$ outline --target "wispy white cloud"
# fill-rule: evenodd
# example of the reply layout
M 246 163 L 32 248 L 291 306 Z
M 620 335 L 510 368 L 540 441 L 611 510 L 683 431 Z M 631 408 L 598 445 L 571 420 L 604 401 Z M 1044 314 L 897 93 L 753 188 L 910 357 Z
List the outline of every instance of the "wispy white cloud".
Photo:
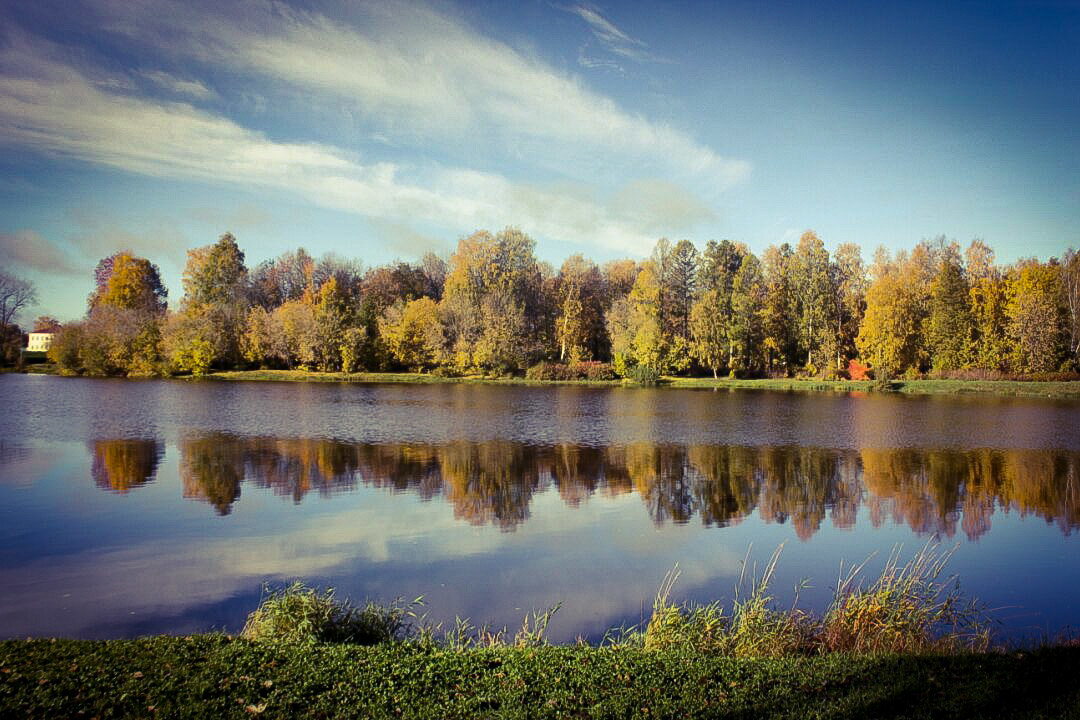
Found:
M 661 59 L 648 50 L 648 45 L 644 42 L 627 34 L 602 15 L 598 9 L 588 4 L 578 4 L 566 9 L 576 15 L 587 23 L 592 34 L 602 45 L 609 52 L 622 57 L 640 62 L 655 62 Z
M 110 71 L 94 64 L 85 53 L 9 27 L 0 47 L 0 144 L 155 177 L 262 188 L 299 195 L 315 205 L 357 214 L 409 234 L 418 226 L 444 229 L 451 237 L 477 229 L 517 225 L 539 238 L 574 244 L 597 244 L 621 252 L 646 253 L 658 234 L 679 232 L 709 216 L 689 186 L 705 188 L 711 196 L 747 177 L 747 162 L 726 158 L 673 127 L 632 114 L 539 59 L 475 32 L 459 19 L 421 5 L 364 3 L 347 19 L 299 11 L 271 1 L 202 6 L 149 1 L 90 0 L 86 16 L 164 67 L 183 67 L 183 77 L 158 70 Z M 381 158 L 373 161 L 343 140 L 341 146 L 274 136 L 245 126 L 223 114 L 203 73 L 214 71 L 248 79 L 249 90 L 258 94 L 288 92 L 345 108 L 365 136 L 387 138 L 372 148 Z M 509 164 L 518 176 L 543 167 L 536 175 L 567 180 L 523 182 L 489 168 Z M 449 161 L 437 159 L 439 146 L 460 149 Z M 651 178 L 658 193 L 641 195 L 641 181 Z M 147 80 L 168 93 L 139 94 Z M 635 191 L 644 202 L 626 202 Z
M 582 46 L 579 50 L 578 59 L 578 64 L 582 67 L 588 69 L 605 69 L 623 73 L 623 67 L 617 62 L 613 60 L 605 58 L 599 58 L 589 54 L 586 46 Z
M 166 72 L 158 70 L 143 70 L 140 74 L 151 82 L 175 95 L 190 97 L 197 100 L 208 100 L 215 97 L 215 93 L 202 82 L 198 80 L 181 78 Z
M 590 166 L 620 169 L 647 167 L 646 174 L 690 178 L 721 190 L 743 180 L 751 169 L 746 161 L 724 157 L 675 128 L 623 110 L 609 98 L 589 90 L 580 80 L 473 30 L 462 21 L 422 5 L 366 2 L 353 6 L 351 17 L 343 18 L 295 10 L 276 3 L 240 2 L 208 10 L 187 4 L 101 0 L 105 26 L 155 50 L 283 83 L 309 97 L 324 96 L 348 105 L 376 131 L 400 141 L 428 145 L 432 138 L 453 138 L 458 145 L 480 142 L 486 151 L 508 152 L 539 164 L 556 162 L 570 177 Z M 627 56 L 645 57 L 647 49 L 589 8 L 581 5 L 576 12 Z
M 273 142 L 226 119 L 198 110 L 185 103 L 161 103 L 110 91 L 108 84 L 96 81 L 63 60 L 53 46 L 25 35 L 16 35 L 0 52 L 0 139 L 6 143 L 155 176 L 183 176 L 207 179 L 239 177 L 257 173 L 283 180 L 292 170 L 331 170 L 347 167 L 349 162 L 333 150 L 314 144 Z
M 147 175 L 269 188 L 300 194 L 315 204 L 395 222 L 408 218 L 464 232 L 477 228 L 519 224 L 535 235 L 573 243 L 596 243 L 622 251 L 645 252 L 654 240 L 652 226 L 637 215 L 621 212 L 619 203 L 595 198 L 581 187 L 518 184 L 498 174 L 462 168 L 406 168 L 390 162 L 363 163 L 352 153 L 324 144 L 277 141 L 223 117 L 182 102 L 165 102 L 113 91 L 111 85 L 66 62 L 60 49 L 45 41 L 23 35 L 12 37 L 0 53 L 0 142 Z

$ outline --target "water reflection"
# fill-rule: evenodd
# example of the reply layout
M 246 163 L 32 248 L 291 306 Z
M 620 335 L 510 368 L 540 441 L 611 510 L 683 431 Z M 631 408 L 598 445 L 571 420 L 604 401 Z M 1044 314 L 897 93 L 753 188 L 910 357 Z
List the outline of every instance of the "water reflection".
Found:
M 220 515 L 228 515 L 233 503 L 240 498 L 240 486 L 246 475 L 245 468 L 249 451 L 245 443 L 226 435 L 214 434 L 188 434 L 179 440 L 180 459 L 179 472 L 185 498 L 205 501 L 212 505 Z
M 657 445 L 642 443 L 605 447 L 566 444 L 532 445 L 502 440 L 432 444 L 360 444 L 318 439 L 248 437 L 223 434 L 186 433 L 178 440 L 183 497 L 207 502 L 224 516 L 239 499 L 244 482 L 300 503 L 311 492 L 326 496 L 364 486 L 417 494 L 423 501 L 440 497 L 452 506 L 455 517 L 474 525 L 492 525 L 510 532 L 529 518 L 533 495 L 554 488 L 568 508 L 578 508 L 598 493 L 608 497 L 637 493 L 655 524 L 686 524 L 697 516 L 703 525 L 721 527 L 736 524 L 755 512 L 768 523 L 790 523 L 800 540 L 813 538 L 827 519 L 837 528 L 854 528 L 861 505 L 875 528 L 891 521 L 919 533 L 952 536 L 960 529 L 971 540 L 988 533 L 995 511 L 1038 516 L 1069 534 L 1080 525 L 1080 453 L 1071 451 L 1013 450 L 827 449 L 801 446 Z M 161 446 L 144 440 L 94 444 L 94 477 L 100 486 L 121 492 L 153 477 Z
M 93 459 L 91 473 L 95 483 L 99 488 L 120 494 L 125 494 L 132 490 L 153 480 L 157 472 L 158 466 L 164 454 L 164 443 L 159 440 L 131 439 L 113 439 L 90 441 L 90 451 Z

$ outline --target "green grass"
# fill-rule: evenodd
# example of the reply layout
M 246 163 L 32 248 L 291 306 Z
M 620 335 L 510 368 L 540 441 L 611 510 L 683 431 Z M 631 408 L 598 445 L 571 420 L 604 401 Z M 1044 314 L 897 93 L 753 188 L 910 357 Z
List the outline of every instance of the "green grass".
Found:
M 576 380 L 561 381 L 545 380 L 530 380 L 519 377 L 491 377 L 480 375 L 458 376 L 445 376 L 426 373 L 396 372 L 372 372 L 342 373 L 296 370 L 248 370 L 246 371 L 218 371 L 202 377 L 208 380 L 248 381 L 306 382 L 363 383 L 451 384 L 485 384 L 538 386 L 543 385 L 591 385 L 606 386 L 619 385 L 622 381 Z
M 214 372 L 199 378 L 184 376 L 183 380 L 257 381 L 292 382 L 442 384 L 448 383 L 538 386 L 547 385 L 615 386 L 637 384 L 630 380 L 534 380 L 513 376 L 494 377 L 475 375 L 457 377 L 415 372 L 370 372 L 342 373 L 299 370 L 240 370 Z M 944 380 L 900 380 L 890 383 L 889 391 L 903 394 L 924 395 L 986 395 L 1072 399 L 1080 398 L 1080 381 Z M 659 380 L 659 387 L 677 388 L 847 393 L 852 392 L 867 393 L 880 392 L 873 381 L 857 381 L 771 378 L 767 379 L 732 379 L 692 378 L 665 376 Z M 34 373 L 58 373 L 54 365 L 46 364 L 28 366 L 26 371 Z
M 748 659 L 675 649 L 668 651 L 588 646 L 496 647 L 461 651 L 403 643 L 366 647 L 342 644 L 266 644 L 217 634 L 183 638 L 163 637 L 98 642 L 67 640 L 6 641 L 0 644 L 0 716 L 16 718 L 254 718 L 1067 718 L 1080 716 L 1080 647 L 1054 647 L 1025 652 L 942 655 L 857 655 Z
M 424 373 L 394 373 L 386 372 L 334 373 L 294 370 L 216 371 L 205 378 L 217 380 L 323 382 L 376 383 L 452 383 L 518 385 L 572 385 L 615 386 L 634 383 L 627 381 L 549 381 L 510 377 L 495 378 L 483 376 L 450 377 Z M 1044 382 L 953 380 L 914 380 L 891 382 L 891 391 L 906 394 L 966 394 L 1066 398 L 1080 398 L 1080 382 Z M 728 379 L 663 377 L 660 384 L 663 388 L 738 389 L 813 392 L 875 392 L 874 383 L 870 381 L 832 381 L 809 379 Z
M 899 380 L 891 382 L 889 390 L 897 393 L 919 395 L 958 395 L 967 394 L 1030 397 L 1080 398 L 1080 381 L 1020 381 L 998 380 Z M 873 381 L 858 381 L 802 379 L 738 379 L 680 378 L 665 378 L 672 388 L 740 389 L 815 392 L 880 392 Z

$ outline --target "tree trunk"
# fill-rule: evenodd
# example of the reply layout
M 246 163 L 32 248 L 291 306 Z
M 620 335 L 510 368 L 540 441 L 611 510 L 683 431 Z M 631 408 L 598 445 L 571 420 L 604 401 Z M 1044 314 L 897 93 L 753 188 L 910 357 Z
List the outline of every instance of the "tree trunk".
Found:
M 566 329 L 568 324 L 568 320 L 564 311 L 563 326 L 562 339 L 560 343 L 560 362 L 564 362 L 566 353 Z
M 841 314 L 838 309 L 838 327 L 836 339 L 837 351 L 837 369 L 838 371 L 842 369 L 841 364 L 841 337 L 842 329 Z

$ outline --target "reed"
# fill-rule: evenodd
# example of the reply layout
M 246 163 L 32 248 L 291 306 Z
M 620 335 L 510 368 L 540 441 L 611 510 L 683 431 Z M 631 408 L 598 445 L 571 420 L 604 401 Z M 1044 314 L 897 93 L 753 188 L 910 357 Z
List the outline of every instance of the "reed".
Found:
M 867 560 L 853 567 L 838 579 L 833 601 L 824 618 L 820 635 L 821 649 L 833 651 L 905 653 L 964 649 L 985 650 L 989 644 L 989 623 L 985 610 L 976 601 L 965 599 L 956 576 L 945 577 L 945 567 L 956 549 L 944 550 L 929 542 L 907 562 L 901 563 L 901 546 L 893 549 L 880 575 L 864 587 L 862 578 Z
M 681 573 L 677 564 L 662 578 L 647 623 L 610 630 L 598 645 L 619 648 L 638 648 L 653 652 L 707 653 L 735 657 L 776 658 L 834 653 L 879 654 L 951 653 L 988 650 L 991 624 L 983 606 L 965 598 L 955 577 L 945 575 L 945 567 L 955 550 L 944 550 L 930 542 L 906 562 L 901 562 L 902 547 L 893 548 L 880 575 L 867 583 L 863 580 L 870 558 L 841 572 L 831 604 L 820 617 L 798 608 L 799 585 L 790 608 L 779 607 L 771 590 L 783 546 L 778 547 L 761 568 L 751 564 L 749 548 L 728 610 L 719 602 L 703 604 L 675 603 L 671 595 Z M 459 617 L 448 631 L 417 614 L 423 598 L 408 603 L 398 600 L 384 606 L 370 603 L 358 608 L 336 598 L 332 589 L 321 592 L 297 582 L 285 588 L 269 593 L 247 621 L 241 636 L 256 641 L 295 643 L 327 642 L 366 645 L 403 642 L 455 651 L 483 648 L 535 648 L 549 645 L 547 628 L 561 605 L 528 614 L 517 631 L 475 625 Z
M 820 619 L 798 608 L 798 590 L 790 608 L 778 608 L 770 590 L 783 546 L 776 549 L 760 572 L 750 566 L 748 550 L 734 594 L 730 614 L 717 602 L 706 605 L 675 604 L 669 597 L 679 576 L 677 564 L 661 582 L 644 636 L 645 650 L 681 649 L 743 657 L 782 657 L 837 652 L 860 653 L 907 653 L 985 651 L 990 645 L 990 622 L 983 606 L 965 598 L 955 577 L 944 577 L 945 566 L 955 550 L 944 551 L 931 542 L 906 562 L 901 562 L 902 547 L 894 547 L 880 575 L 865 585 L 862 580 L 869 558 L 840 575 L 831 605 Z M 622 638 L 634 639 L 634 634 L 623 633 Z

